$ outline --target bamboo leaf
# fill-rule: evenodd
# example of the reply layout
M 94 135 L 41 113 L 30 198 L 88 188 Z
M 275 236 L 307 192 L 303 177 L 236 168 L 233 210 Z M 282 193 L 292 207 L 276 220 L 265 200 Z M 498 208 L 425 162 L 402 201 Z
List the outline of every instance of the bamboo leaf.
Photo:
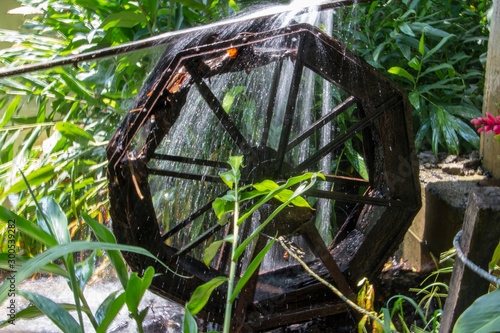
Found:
M 73 141 L 79 138 L 82 138 L 95 142 L 95 141 L 92 135 L 83 129 L 71 123 L 67 122 L 59 122 L 55 125 L 55 129 L 61 133 L 64 136 L 68 138 Z
M 4 207 L 0 205 L 0 220 L 7 224 L 14 224 L 18 231 L 32 238 L 49 247 L 54 246 L 58 244 L 55 238 L 46 232 L 41 228 L 37 225 L 16 214 Z M 44 265 L 40 266 L 43 267 Z
M 0 253 L 0 268 L 6 270 L 12 270 L 16 271 L 20 269 L 31 257 L 24 255 L 18 255 L 11 259 L 7 253 Z M 69 278 L 67 271 L 57 265 L 53 263 L 49 263 L 41 268 L 40 271 L 46 273 L 51 274 L 55 274 L 67 278 Z
M 112 28 L 118 27 L 131 28 L 138 24 L 147 24 L 147 18 L 142 14 L 137 13 L 130 11 L 122 11 L 124 12 L 113 13 L 108 16 L 101 24 L 101 28 L 107 31 Z
M 95 318 L 98 325 L 100 326 L 107 314 L 111 308 L 116 298 L 116 294 L 119 292 L 117 291 L 110 293 L 106 298 L 99 306 L 95 314 Z
M 34 170 L 27 175 L 26 178 L 28 182 L 31 186 L 37 186 L 45 183 L 55 177 L 54 169 L 56 169 L 51 165 L 47 165 L 40 168 Z M 18 193 L 27 189 L 26 183 L 23 178 L 13 185 L 7 190 L 3 196 L 9 194 L 14 193 Z
M 21 100 L 21 96 L 19 95 L 14 98 L 14 99 L 7 107 L 5 112 L 0 123 L 0 128 L 4 127 L 11 119 L 13 115 L 16 111 L 18 107 Z
M 66 216 L 60 207 L 55 201 L 52 197 L 44 197 L 38 201 L 42 210 L 40 212 L 37 208 L 36 216 L 37 214 L 37 222 L 40 227 L 48 233 L 53 235 L 55 237 L 59 244 L 70 243 L 71 239 L 68 228 L 68 224 Z
M 16 321 L 20 319 L 32 319 L 37 318 L 43 316 L 45 316 L 45 313 L 43 312 L 35 306 L 29 306 L 25 308 L 16 313 L 15 318 Z M 73 304 L 62 303 L 58 303 L 62 308 L 68 311 L 75 311 L 77 307 Z M 0 323 L 0 328 L 1 328 L 10 324 L 8 320 L 1 322 Z M 87 313 L 86 309 L 82 309 L 86 312 Z

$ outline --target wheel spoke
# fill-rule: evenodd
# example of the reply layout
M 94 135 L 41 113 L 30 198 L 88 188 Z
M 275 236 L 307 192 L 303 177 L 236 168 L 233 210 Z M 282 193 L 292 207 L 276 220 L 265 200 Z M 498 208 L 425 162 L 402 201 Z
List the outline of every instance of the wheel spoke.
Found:
M 159 154 L 152 154 L 152 159 L 169 161 L 197 165 L 201 166 L 205 166 L 221 168 L 227 168 L 225 169 L 231 168 L 229 164 L 224 162 L 214 161 L 187 157 L 171 155 Z
M 157 175 L 161 176 L 178 178 L 185 179 L 193 180 L 204 181 L 215 183 L 223 183 L 222 179 L 218 176 L 206 175 L 196 174 L 183 172 L 167 170 L 163 170 L 151 168 L 148 167 L 148 171 L 150 175 Z
M 163 241 L 164 241 L 176 234 L 182 229 L 191 223 L 197 218 L 212 208 L 212 205 L 215 200 L 214 198 L 213 200 L 211 200 L 192 214 L 182 221 L 173 227 L 161 236 Z M 227 190 L 219 194 L 217 197 L 221 197 L 227 193 Z
M 370 186 L 370 185 L 369 181 L 360 178 L 356 178 L 341 176 L 323 174 L 324 177 L 327 182 L 338 183 L 342 183 L 351 186 L 355 187 L 364 186 Z
M 299 144 L 306 139 L 316 131 L 328 123 L 336 117 L 347 110 L 349 107 L 355 103 L 355 98 L 354 99 L 353 95 L 337 106 L 329 113 L 317 121 L 308 128 L 291 140 L 286 149 L 288 151 Z
M 294 114 L 296 107 L 296 102 L 299 90 L 302 73 L 303 69 L 302 56 L 302 52 L 299 51 L 296 60 L 289 94 L 286 108 L 284 117 L 280 139 L 278 149 L 276 170 L 275 171 L 277 176 L 280 173 L 283 162 L 285 155 L 293 122 Z M 302 37 L 299 42 L 298 50 L 302 50 L 303 41 Z
M 316 162 L 321 159 L 333 150 L 338 148 L 351 138 L 359 131 L 365 127 L 369 125 L 369 123 L 375 119 L 388 109 L 397 103 L 401 102 L 401 99 L 394 97 L 376 109 L 376 110 L 360 120 L 355 124 L 337 137 L 327 145 L 320 149 L 314 154 L 300 164 L 294 168 L 294 172 L 298 173 L 303 171 Z
M 197 87 L 200 93 L 218 119 L 220 123 L 240 149 L 246 154 L 252 154 L 251 147 L 243 135 L 235 125 L 223 108 L 220 102 L 203 80 L 196 69 L 198 67 L 192 62 L 185 65 L 194 80 Z
M 311 189 L 304 193 L 306 195 L 325 199 L 336 200 L 346 202 L 358 203 L 378 206 L 397 207 L 401 207 L 409 205 L 402 201 L 379 198 L 369 197 L 346 193 L 327 191 L 320 190 L 316 189 Z
M 199 245 L 210 237 L 216 232 L 222 228 L 222 225 L 218 224 L 216 224 L 206 231 L 201 235 L 190 243 L 185 247 L 180 250 L 176 253 L 175 252 L 175 256 L 181 256 L 185 254 L 194 248 Z
M 282 66 L 283 62 L 279 60 L 274 71 L 273 79 L 270 90 L 270 95 L 266 115 L 265 122 L 260 145 L 266 147 L 269 134 L 273 113 L 275 106 L 276 101 L 276 97 L 280 79 Z

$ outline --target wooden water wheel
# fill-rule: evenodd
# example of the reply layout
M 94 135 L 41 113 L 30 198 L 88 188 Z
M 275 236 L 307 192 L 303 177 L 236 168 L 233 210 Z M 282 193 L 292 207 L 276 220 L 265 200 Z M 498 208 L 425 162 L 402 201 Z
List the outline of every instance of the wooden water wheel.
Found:
M 315 271 L 335 284 L 346 294 L 352 296 L 353 288 L 362 277 L 374 278 L 400 243 L 421 203 L 416 157 L 413 145 L 410 104 L 403 90 L 337 41 L 312 26 L 299 24 L 282 28 L 259 32 L 252 26 L 234 29 L 232 33 L 208 31 L 181 46 L 173 45 L 180 51 L 166 54 L 154 71 L 143 92 L 114 135 L 107 149 L 109 164 L 108 175 L 113 229 L 119 242 L 144 247 L 186 279 L 166 271 L 154 279 L 151 289 L 157 294 L 185 305 L 196 287 L 218 276 L 227 275 L 227 251 L 221 250 L 217 260 L 209 268 L 201 261 L 199 248 L 228 231 L 211 217 L 211 202 L 224 192 L 218 173 L 227 169 L 226 156 L 243 155 L 246 166 L 242 176 L 246 182 L 268 179 L 279 181 L 307 171 L 318 171 L 326 157 L 335 162 L 337 174 L 328 168 L 324 184 L 309 191 L 305 197 L 327 200 L 346 213 L 337 219 L 339 230 L 332 241 L 326 245 L 314 223 L 314 211 L 306 212 L 290 209 L 274 222 L 275 230 L 284 235 L 292 232 L 306 240 L 311 257 L 309 263 Z M 300 322 L 308 319 L 345 311 L 344 304 L 294 262 L 278 268 L 258 272 L 236 300 L 235 321 L 243 331 L 258 331 Z M 229 111 L 236 91 L 229 89 L 231 75 L 248 75 L 265 67 L 272 68 L 274 73 L 259 83 L 262 97 L 257 103 L 258 115 L 254 114 L 248 121 L 256 120 L 257 133 L 250 133 L 238 110 Z M 305 124 L 297 110 L 302 95 L 305 72 L 313 77 L 312 84 L 330 85 L 343 100 L 322 114 L 317 113 Z M 165 153 L 164 147 L 173 145 L 168 135 L 181 121 L 189 106 L 195 103 L 208 105 L 207 112 L 194 117 L 196 124 L 204 116 L 211 117 L 219 128 L 205 135 L 184 131 L 180 141 L 188 142 L 175 154 Z M 206 319 L 222 323 L 225 291 L 222 285 L 213 293 L 203 313 Z M 175 209 L 161 216 L 155 210 L 157 184 L 149 183 L 153 177 L 160 177 L 163 190 L 168 190 Z M 347 144 L 364 159 L 367 179 L 361 178 L 351 165 L 342 161 L 342 151 Z M 125 258 L 133 270 L 140 271 L 152 264 L 159 273 L 165 269 L 152 260 L 125 252 Z M 193 182 L 206 193 L 194 201 L 182 197 L 184 190 L 178 180 Z M 196 154 L 188 151 L 196 137 L 202 141 L 214 141 L 203 147 L 194 147 Z M 228 86 L 219 89 L 212 82 L 224 76 Z M 223 133 L 226 141 L 211 138 L 216 131 Z M 338 120 L 347 118 L 351 119 L 341 127 L 334 126 Z M 329 140 L 320 140 L 325 127 L 330 134 Z M 283 65 L 291 68 L 291 76 L 283 76 Z M 287 102 L 280 106 L 276 96 L 281 94 Z M 307 152 L 298 152 L 301 145 L 307 145 Z M 264 246 L 265 242 L 259 239 L 254 247 Z M 178 206 L 190 211 L 181 214 Z M 249 85 L 239 91 L 253 88 Z

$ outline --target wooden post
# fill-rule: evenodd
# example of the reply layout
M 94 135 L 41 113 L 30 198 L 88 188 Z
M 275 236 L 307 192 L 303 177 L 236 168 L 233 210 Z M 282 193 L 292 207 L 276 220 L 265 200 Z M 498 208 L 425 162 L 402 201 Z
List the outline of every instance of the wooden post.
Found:
M 500 204 L 500 187 L 481 187 L 473 189 L 469 196 L 469 201 L 464 220 L 463 231 L 460 242 L 460 246 L 463 252 L 468 259 L 483 269 L 488 270 L 488 264 L 497 245 L 500 239 Z M 461 314 L 479 297 L 487 293 L 489 285 L 489 282 L 467 268 L 460 259 L 456 258 L 451 279 L 449 293 L 444 310 L 443 320 L 440 327 L 440 333 L 447 333 L 451 332 L 456 321 Z
M 483 112 L 483 117 L 486 117 L 486 111 L 496 117 L 500 115 L 498 103 L 500 103 L 500 1 L 493 1 L 493 11 L 490 31 L 486 70 L 486 77 L 484 93 Z M 480 150 L 483 161 L 483 165 L 486 170 L 490 171 L 494 178 L 500 179 L 500 161 L 498 157 L 500 154 L 500 145 L 492 133 L 481 135 L 481 141 Z

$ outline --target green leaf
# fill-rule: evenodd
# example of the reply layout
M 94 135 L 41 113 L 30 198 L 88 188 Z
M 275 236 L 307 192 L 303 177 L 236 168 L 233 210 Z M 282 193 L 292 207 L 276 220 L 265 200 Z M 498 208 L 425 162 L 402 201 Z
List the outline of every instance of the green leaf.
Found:
M 140 254 L 148 257 L 157 260 L 155 256 L 145 249 L 140 247 L 118 244 L 82 241 L 73 241 L 72 243 L 56 245 L 28 260 L 16 273 L 16 278 L 15 285 L 16 287 L 25 279 L 31 276 L 47 264 L 64 256 L 71 253 L 87 250 L 112 250 L 127 251 Z M 4 282 L 0 287 L 0 303 L 6 299 L 10 286 L 10 282 Z M 160 261 L 158 262 L 168 269 L 170 268 Z
M 400 23 L 399 27 L 402 32 L 410 36 L 414 37 L 415 35 L 411 28 L 410 27 L 406 22 L 401 22 L 403 23 Z
M 15 225 L 18 231 L 36 240 L 49 247 L 54 246 L 58 244 L 55 238 L 46 232 L 41 228 L 37 225 L 16 214 L 4 207 L 0 205 L 0 220 L 7 224 L 7 223 Z
M 8 106 L 0 122 L 0 128 L 4 127 L 11 119 L 18 107 L 21 99 L 21 95 L 17 95 L 14 99 Z
M 227 186 L 231 189 L 233 189 L 233 185 L 235 182 L 235 176 L 233 170 L 231 170 L 220 174 L 221 179 L 222 179 Z
M 24 255 L 16 255 L 13 259 L 9 258 L 9 253 L 0 253 L 0 268 L 6 270 L 13 270 L 15 271 L 20 269 L 31 257 Z M 55 274 L 67 278 L 69 278 L 67 271 L 57 265 L 53 263 L 49 263 L 41 268 L 40 271 L 46 273 L 51 274 Z M 11 264 L 14 265 L 12 268 Z
M 31 186 L 37 186 L 43 184 L 47 182 L 55 177 L 54 169 L 55 169 L 52 165 L 48 165 L 34 170 L 27 175 L 26 178 L 28 182 Z M 27 189 L 26 182 L 22 179 L 17 182 L 8 189 L 3 196 L 9 194 L 14 193 L 18 193 Z
M 196 315 L 200 311 L 201 311 L 207 302 L 213 290 L 225 282 L 228 281 L 227 277 L 217 277 L 204 284 L 196 288 L 188 303 L 186 304 L 186 308 L 191 315 Z
M 419 60 L 415 57 L 407 64 L 410 66 L 410 67 L 418 71 L 422 70 L 421 69 L 421 64 Z
M 272 246 L 275 240 L 275 239 L 268 243 L 264 249 L 259 252 L 259 253 L 247 268 L 244 274 L 238 282 L 231 296 L 230 301 L 234 301 L 239 293 L 244 287 L 247 282 L 258 268 L 261 262 Z
M 92 135 L 83 129 L 71 123 L 67 122 L 59 122 L 55 125 L 55 129 L 59 131 L 62 135 L 69 139 L 74 141 L 79 138 L 82 138 L 90 140 L 90 141 L 95 142 L 95 141 Z
M 42 211 L 37 210 L 37 222 L 40 227 L 48 233 L 52 234 L 55 237 L 59 244 L 69 243 L 71 240 L 68 228 L 68 224 L 66 216 L 59 205 L 55 201 L 52 197 L 43 197 L 39 202 Z
M 390 73 L 406 78 L 412 82 L 414 84 L 415 84 L 415 80 L 414 80 L 413 76 L 404 69 L 400 67 L 392 67 L 387 71 Z
M 112 13 L 102 22 L 101 27 L 102 29 L 107 30 L 117 27 L 131 28 L 138 24 L 147 24 L 147 18 L 142 14 L 137 13 L 129 11 L 122 11 L 124 12 Z
M 290 204 L 290 202 L 298 196 L 310 189 L 315 183 L 317 174 L 316 173 L 312 175 L 310 182 L 307 185 L 303 183 L 295 190 L 293 195 L 285 202 L 275 209 L 263 223 L 259 227 L 254 230 L 250 236 L 241 243 L 235 251 L 232 259 L 236 260 L 242 255 L 246 248 L 250 243 L 267 225 L 280 211 Z M 243 217 L 249 213 L 247 211 L 238 221 L 239 224 L 244 220 Z M 261 199 L 254 207 L 258 205 L 262 200 Z M 252 208 L 248 211 L 253 211 L 253 206 Z M 266 197 L 269 195 L 275 191 L 269 193 Z M 271 198 L 275 196 L 273 194 Z M 293 178 L 298 178 L 297 176 Z
M 198 328 L 197 323 L 193 316 L 189 311 L 187 307 L 186 306 L 183 324 L 183 333 L 198 333 Z
M 100 325 L 111 308 L 116 298 L 115 298 L 118 291 L 117 291 L 110 293 L 106 298 L 99 306 L 95 314 L 95 318 L 98 325 Z
M 415 91 L 417 90 L 410 92 L 408 95 L 408 97 L 413 107 L 418 110 L 420 107 L 420 95 L 419 91 Z
M 429 73 L 435 72 L 442 69 L 454 69 L 453 66 L 447 63 L 443 63 L 438 65 L 428 68 L 419 76 L 422 77 L 428 74 Z
M 227 236 L 222 240 L 216 241 L 211 244 L 205 249 L 203 257 L 203 260 L 206 265 L 209 266 L 211 261 L 214 257 L 221 246 L 224 242 L 234 243 L 234 238 L 232 234 Z
M 438 51 L 443 49 L 444 44 L 451 38 L 456 37 L 456 35 L 452 34 L 450 34 L 442 39 L 437 45 L 425 54 L 424 59 L 426 59 L 428 58 Z
M 33 293 L 26 291 L 18 290 L 17 293 L 29 300 L 31 302 L 41 311 L 57 326 L 64 332 L 70 333 L 79 332 L 84 332 L 80 326 L 72 316 L 63 307 L 49 299 L 43 296 Z
M 88 215 L 84 212 L 82 212 L 82 216 L 85 222 L 91 227 L 95 234 L 97 238 L 100 242 L 104 242 L 116 244 L 116 240 L 115 237 L 111 231 L 103 225 L 93 219 Z M 124 289 L 126 289 L 128 282 L 128 271 L 125 263 L 121 256 L 119 251 L 113 251 L 111 250 L 107 252 L 109 258 Z
M 126 303 L 129 311 L 133 313 L 137 313 L 137 309 L 140 302 L 146 290 L 151 283 L 152 279 L 154 275 L 154 268 L 150 266 L 146 270 L 142 279 L 138 277 L 138 273 L 134 273 L 130 276 L 126 291 Z
M 101 322 L 100 321 L 99 326 L 97 330 L 97 333 L 105 333 L 107 329 L 119 312 L 125 303 L 126 294 L 125 292 L 121 294 L 117 297 L 117 298 L 113 300 L 110 306 Z M 97 318 L 97 312 L 96 314 L 96 320 Z
M 494 253 L 488 267 L 490 272 L 494 270 L 495 268 L 495 267 L 500 260 L 500 241 L 499 243 L 495 249 Z
M 81 289 L 82 293 L 87 283 L 93 275 L 94 271 L 95 264 L 96 254 L 94 251 L 85 261 L 75 264 L 75 273 L 77 281 L 79 285 L 80 291 Z
M 225 95 L 222 102 L 222 106 L 226 113 L 230 113 L 230 110 L 233 103 L 236 97 L 242 93 L 245 90 L 246 86 L 237 86 L 232 88 L 231 88 Z
M 497 331 L 500 326 L 500 307 L 498 306 L 500 303 L 500 290 L 496 290 L 479 298 L 467 309 L 464 312 L 458 319 L 453 330 L 453 333 L 488 333 Z
M 422 33 L 419 44 L 419 52 L 423 57 L 425 53 L 425 47 L 424 32 L 422 32 Z
M 20 319 L 32 319 L 40 317 L 45 315 L 38 307 L 34 306 L 29 306 L 25 308 L 16 313 L 15 318 L 16 321 Z M 73 304 L 62 303 L 58 303 L 62 308 L 68 311 L 75 311 L 77 307 Z M 7 319 L 6 321 L 0 322 L 0 328 L 5 327 L 3 326 L 11 325 Z M 84 309 L 85 313 L 87 313 L 88 312 Z
M 234 201 L 229 202 L 221 198 L 216 198 L 212 204 L 213 209 L 217 217 L 220 219 L 224 216 L 224 214 L 234 211 L 235 204 Z

